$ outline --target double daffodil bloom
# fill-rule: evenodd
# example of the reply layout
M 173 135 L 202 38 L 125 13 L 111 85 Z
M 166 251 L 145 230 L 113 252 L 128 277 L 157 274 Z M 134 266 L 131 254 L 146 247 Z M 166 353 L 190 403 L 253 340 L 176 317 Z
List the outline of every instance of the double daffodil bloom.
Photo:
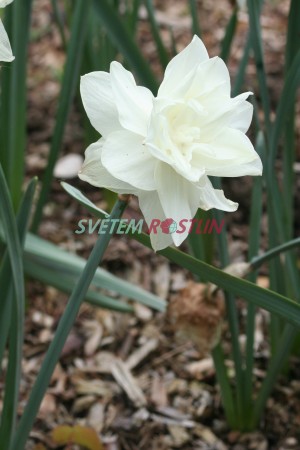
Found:
M 147 88 L 136 85 L 133 75 L 117 62 L 111 62 L 110 73 L 94 72 L 81 77 L 81 97 L 92 126 L 103 136 L 86 150 L 84 163 L 79 177 L 95 186 L 106 188 L 118 193 L 134 194 L 138 197 L 141 210 L 148 225 L 155 219 L 163 220 L 171 218 L 178 223 L 183 219 L 192 220 L 198 208 L 205 210 L 215 208 L 226 211 L 236 211 L 238 204 L 226 198 L 222 190 L 214 189 L 208 176 L 235 177 L 247 175 L 262 175 L 262 163 L 246 134 L 252 120 L 253 108 L 246 100 L 251 93 L 247 92 L 232 99 L 230 93 L 230 80 L 228 70 L 223 60 L 218 57 L 210 58 L 202 41 L 195 35 L 192 42 L 168 64 L 156 97 Z M 150 233 L 153 248 L 158 251 L 173 243 L 178 247 L 188 235 L 188 231 L 165 234 L 160 230 Z

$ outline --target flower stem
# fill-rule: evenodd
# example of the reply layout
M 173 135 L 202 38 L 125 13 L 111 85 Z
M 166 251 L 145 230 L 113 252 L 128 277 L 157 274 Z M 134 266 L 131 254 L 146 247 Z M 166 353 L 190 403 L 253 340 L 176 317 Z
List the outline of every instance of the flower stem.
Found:
M 81 304 L 84 299 L 99 263 L 102 259 L 111 238 L 108 227 L 106 233 L 101 235 L 95 245 L 92 251 L 84 269 L 75 287 L 60 321 L 53 340 L 48 350 L 26 406 L 21 419 L 12 445 L 10 450 L 24 450 L 25 445 L 39 408 L 64 345 L 77 316 Z M 109 219 L 116 219 L 120 218 L 127 204 L 126 199 L 120 200 L 116 202 Z

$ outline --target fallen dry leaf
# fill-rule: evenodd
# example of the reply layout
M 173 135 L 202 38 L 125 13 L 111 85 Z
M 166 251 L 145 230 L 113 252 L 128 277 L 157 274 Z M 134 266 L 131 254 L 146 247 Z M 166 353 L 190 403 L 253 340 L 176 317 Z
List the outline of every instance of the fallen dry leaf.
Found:
M 103 450 L 103 447 L 99 437 L 94 429 L 89 427 L 85 427 L 77 425 L 73 427 L 63 425 L 55 428 L 52 432 L 52 438 L 55 443 L 59 445 L 64 445 L 77 444 L 86 448 L 90 450 Z

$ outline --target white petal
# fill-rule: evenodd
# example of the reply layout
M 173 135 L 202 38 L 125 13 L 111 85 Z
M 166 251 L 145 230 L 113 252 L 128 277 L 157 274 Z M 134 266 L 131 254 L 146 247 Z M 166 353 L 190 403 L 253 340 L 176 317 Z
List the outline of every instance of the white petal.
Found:
M 12 3 L 13 0 L 0 0 L 0 8 L 4 8 L 5 7 L 11 3 Z
M 232 99 L 231 100 L 231 104 L 233 112 L 229 122 L 228 126 L 239 130 L 246 134 L 250 126 L 252 120 L 253 112 L 253 105 L 246 100 L 248 96 L 252 94 L 251 92 L 247 92 Z
M 199 37 L 195 35 L 192 40 L 190 44 L 170 61 L 166 69 L 163 81 L 160 87 L 157 95 L 162 97 L 171 95 L 172 97 L 173 90 L 177 88 L 179 84 L 181 84 L 183 79 L 192 72 L 193 73 L 199 64 L 204 61 L 208 60 L 209 57 L 206 49 L 203 43 Z
M 139 203 L 140 208 L 144 216 L 146 222 L 149 228 L 151 226 L 151 222 L 156 219 L 162 221 L 166 219 L 166 217 L 162 208 L 157 192 L 153 191 L 149 192 L 143 191 L 139 191 L 138 195 Z M 150 233 L 151 244 L 154 250 L 157 251 L 161 250 L 169 246 L 173 243 L 172 235 L 163 233 L 161 227 L 157 226 L 154 231 Z
M 252 176 L 261 176 L 262 174 L 263 169 L 262 162 L 259 156 L 255 160 L 248 163 L 235 165 L 233 162 L 232 166 L 225 167 L 219 168 L 220 169 L 215 171 L 219 173 L 223 172 L 222 173 L 222 177 L 229 177 Z
M 221 94 L 229 98 L 230 96 L 230 78 L 228 68 L 222 59 L 218 57 L 213 57 L 198 66 L 193 80 L 190 84 L 189 88 L 186 92 L 185 97 L 195 99 L 202 100 L 209 95 L 209 101 L 214 97 L 220 98 Z
M 143 143 L 143 137 L 139 135 L 126 130 L 121 130 L 109 135 L 104 144 L 102 154 L 102 162 L 104 166 L 114 177 L 129 183 L 136 188 L 149 191 L 155 189 L 154 172 L 156 161 Z
M 93 72 L 81 77 L 81 82 L 80 87 L 83 104 L 92 125 L 102 136 L 106 137 L 111 132 L 120 129 L 121 127 L 118 117 L 118 112 L 115 103 L 111 87 L 110 75 L 108 73 L 99 71 L 101 72 Z
M 146 136 L 148 124 L 152 110 L 153 104 L 153 96 L 150 90 L 144 87 L 137 86 L 134 79 L 133 75 L 128 71 L 118 62 L 115 61 L 111 63 L 110 69 L 112 88 L 119 115 L 119 120 L 123 127 L 127 129 L 143 136 Z
M 248 137 L 241 132 L 241 131 L 228 128 L 224 128 L 212 141 L 206 144 L 199 144 L 194 153 L 193 160 L 193 164 L 200 167 L 205 167 L 206 174 L 212 176 L 232 176 L 230 177 L 240 176 L 239 167 L 246 164 L 251 163 L 259 159 L 258 155 L 254 149 L 252 144 Z M 243 168 L 241 171 L 244 176 L 245 174 Z
M 199 188 L 200 190 L 200 202 L 199 207 L 204 210 L 208 210 L 214 208 L 225 211 L 231 212 L 236 211 L 238 207 L 238 203 L 233 202 L 225 197 L 223 190 L 214 189 L 209 179 L 206 176 L 206 182 L 204 186 Z
M 201 120 L 201 127 L 202 139 L 204 142 L 211 139 L 212 136 L 216 135 L 216 132 L 220 132 L 225 127 L 234 128 L 245 133 L 248 129 L 251 123 L 253 112 L 253 106 L 245 99 L 252 93 L 248 92 L 232 99 L 228 95 L 224 95 L 224 92 L 218 92 L 217 88 L 208 95 L 203 97 L 196 103 L 201 105 L 203 109 Z
M 136 189 L 130 185 L 118 179 L 113 177 L 103 166 L 101 160 L 102 151 L 103 147 L 104 139 L 100 139 L 99 141 L 90 145 L 85 152 L 85 160 L 81 170 L 78 175 L 80 179 L 89 183 L 94 186 L 106 188 L 111 190 L 117 193 L 130 194 L 136 194 Z
M 159 163 L 157 166 L 155 176 L 158 194 L 166 218 L 171 218 L 179 224 L 180 221 L 184 219 L 190 220 L 194 217 L 199 206 L 200 200 L 200 193 L 199 188 L 192 183 L 188 182 L 186 179 L 179 175 L 168 165 L 164 163 Z M 188 235 L 188 228 L 182 233 L 172 233 L 172 238 L 176 246 L 178 246 L 185 240 Z
M 2 22 L 0 18 L 0 61 L 6 62 L 10 62 L 14 60 L 15 59 L 12 53 L 12 51 L 8 37 Z

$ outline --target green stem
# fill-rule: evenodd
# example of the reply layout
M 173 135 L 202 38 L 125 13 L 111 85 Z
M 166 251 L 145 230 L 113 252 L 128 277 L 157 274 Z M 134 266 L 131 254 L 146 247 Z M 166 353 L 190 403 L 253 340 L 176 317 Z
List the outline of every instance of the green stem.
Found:
M 106 233 L 100 236 L 75 287 L 60 321 L 53 340 L 50 345 L 37 378 L 17 429 L 11 450 L 24 450 L 25 445 L 39 408 L 64 345 L 77 316 L 80 307 L 85 297 L 99 263 L 101 262 L 105 251 L 111 238 L 108 227 Z M 126 201 L 118 200 L 114 207 L 110 216 L 111 220 L 120 218 L 126 206 Z

